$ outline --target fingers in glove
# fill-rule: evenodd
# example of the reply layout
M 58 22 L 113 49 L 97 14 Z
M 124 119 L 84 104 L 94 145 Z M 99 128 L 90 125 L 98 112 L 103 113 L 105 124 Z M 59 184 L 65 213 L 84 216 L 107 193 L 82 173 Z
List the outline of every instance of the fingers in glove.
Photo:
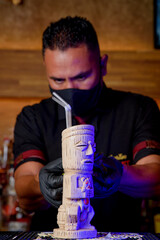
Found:
M 57 208 L 61 207 L 59 206 L 62 205 L 62 201 L 54 201 L 51 203 L 50 204 L 56 208 Z
M 117 186 L 118 188 L 117 184 L 109 185 L 106 186 L 102 185 L 98 182 L 94 182 L 94 198 L 104 198 L 108 197 L 117 191 Z
M 49 196 L 48 195 L 44 195 L 45 200 L 49 203 L 56 208 L 60 208 L 59 207 L 62 203 L 62 197 L 61 200 L 55 200 Z
M 62 196 L 63 188 L 61 187 L 62 188 L 52 189 L 48 189 L 48 195 L 51 199 L 58 200 L 62 200 Z
M 55 176 L 54 174 L 50 174 L 49 176 L 48 174 L 47 182 L 47 186 L 52 189 L 54 188 L 58 188 L 63 186 L 63 176 L 62 175 L 60 176 Z
M 63 172 L 62 162 L 62 158 L 59 158 L 55 160 L 51 162 L 50 162 L 44 167 L 44 171 L 48 173 L 54 173 L 58 175 Z
M 104 198 L 110 196 L 112 193 L 112 189 L 113 191 L 112 187 L 110 188 L 100 184 L 98 182 L 94 182 L 94 198 Z

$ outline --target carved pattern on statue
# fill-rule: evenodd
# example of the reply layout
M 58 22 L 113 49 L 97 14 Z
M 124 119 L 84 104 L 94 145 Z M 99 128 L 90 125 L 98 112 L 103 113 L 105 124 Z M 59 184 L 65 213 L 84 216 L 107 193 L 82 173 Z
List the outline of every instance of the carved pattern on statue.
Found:
M 54 236 L 64 238 L 83 238 L 94 237 L 97 235 L 97 231 L 95 230 L 94 226 L 91 226 L 90 222 L 94 215 L 94 211 L 90 203 L 90 198 L 94 196 L 93 181 L 92 177 L 94 158 L 95 147 L 94 138 L 94 127 L 91 125 L 78 125 L 65 129 L 62 133 L 62 162 L 64 170 L 63 185 L 63 195 L 62 204 L 58 210 L 57 222 L 59 227 L 58 229 L 54 229 Z

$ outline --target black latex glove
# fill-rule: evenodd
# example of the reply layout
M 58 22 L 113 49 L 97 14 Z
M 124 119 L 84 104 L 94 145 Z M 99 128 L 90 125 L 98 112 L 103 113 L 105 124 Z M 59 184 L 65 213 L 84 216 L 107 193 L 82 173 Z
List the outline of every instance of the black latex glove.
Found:
M 95 156 L 93 172 L 94 193 L 94 197 L 97 198 L 102 198 L 107 197 L 114 193 L 118 190 L 118 188 L 121 178 L 123 171 L 123 165 L 117 160 L 113 157 L 107 157 L 103 154 L 96 154 Z
M 55 160 L 51 162 L 50 162 L 40 170 L 39 177 L 40 189 L 46 201 L 50 203 L 53 206 L 57 208 L 61 205 L 62 201 L 63 180 L 63 175 L 62 177 L 63 171 L 62 164 L 62 160 L 63 159 L 59 158 Z

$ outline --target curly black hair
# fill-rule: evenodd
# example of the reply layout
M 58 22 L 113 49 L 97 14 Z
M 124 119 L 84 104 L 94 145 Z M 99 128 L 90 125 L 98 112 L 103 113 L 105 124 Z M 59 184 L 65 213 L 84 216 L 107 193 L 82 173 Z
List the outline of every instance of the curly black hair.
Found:
M 79 16 L 73 17 L 68 16 L 65 18 L 63 18 L 56 22 L 52 22 L 46 29 L 43 34 L 43 46 L 42 51 L 43 57 L 45 53 L 45 49 L 49 48 L 51 50 L 58 49 L 62 51 L 63 51 L 71 47 L 73 47 L 71 48 L 77 47 L 82 44 L 86 44 L 89 50 L 93 51 L 98 50 L 98 54 L 99 52 L 99 45 L 96 32 L 95 31 L 92 25 L 86 18 L 78 17 Z

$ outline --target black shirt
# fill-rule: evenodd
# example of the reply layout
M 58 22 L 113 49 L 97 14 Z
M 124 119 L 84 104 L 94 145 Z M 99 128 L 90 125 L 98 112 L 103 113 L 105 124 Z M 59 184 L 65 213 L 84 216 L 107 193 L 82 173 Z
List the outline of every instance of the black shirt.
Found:
M 160 154 L 160 150 L 156 146 L 139 148 L 133 158 L 133 151 L 139 143 L 147 141 L 160 142 L 160 130 L 159 126 L 160 120 L 159 110 L 156 104 L 151 98 L 136 94 L 109 89 L 104 86 L 97 107 L 87 123 L 92 124 L 95 128 L 95 140 L 97 153 L 103 152 L 107 156 L 113 156 L 123 163 L 134 164 L 140 159 L 150 154 Z M 14 153 L 15 159 L 23 152 L 34 149 L 42 151 L 45 157 L 46 161 L 35 157 L 29 157 L 18 162 L 15 168 L 27 161 L 37 161 L 45 164 L 58 158 L 61 157 L 61 132 L 66 128 L 65 113 L 63 108 L 49 98 L 31 106 L 24 107 L 22 111 L 18 116 L 15 128 L 14 147 Z M 110 197 L 102 199 L 91 199 L 91 204 L 95 210 L 95 215 L 91 223 L 95 226 L 98 231 L 139 231 L 140 209 L 141 199 L 135 199 L 119 192 L 117 192 Z M 39 212 L 36 213 L 33 219 L 36 226 L 32 230 L 51 231 L 56 227 L 56 217 L 57 211 L 53 207 L 52 210 Z M 72 118 L 73 125 L 78 124 L 75 117 Z M 46 215 L 44 221 L 44 214 Z

